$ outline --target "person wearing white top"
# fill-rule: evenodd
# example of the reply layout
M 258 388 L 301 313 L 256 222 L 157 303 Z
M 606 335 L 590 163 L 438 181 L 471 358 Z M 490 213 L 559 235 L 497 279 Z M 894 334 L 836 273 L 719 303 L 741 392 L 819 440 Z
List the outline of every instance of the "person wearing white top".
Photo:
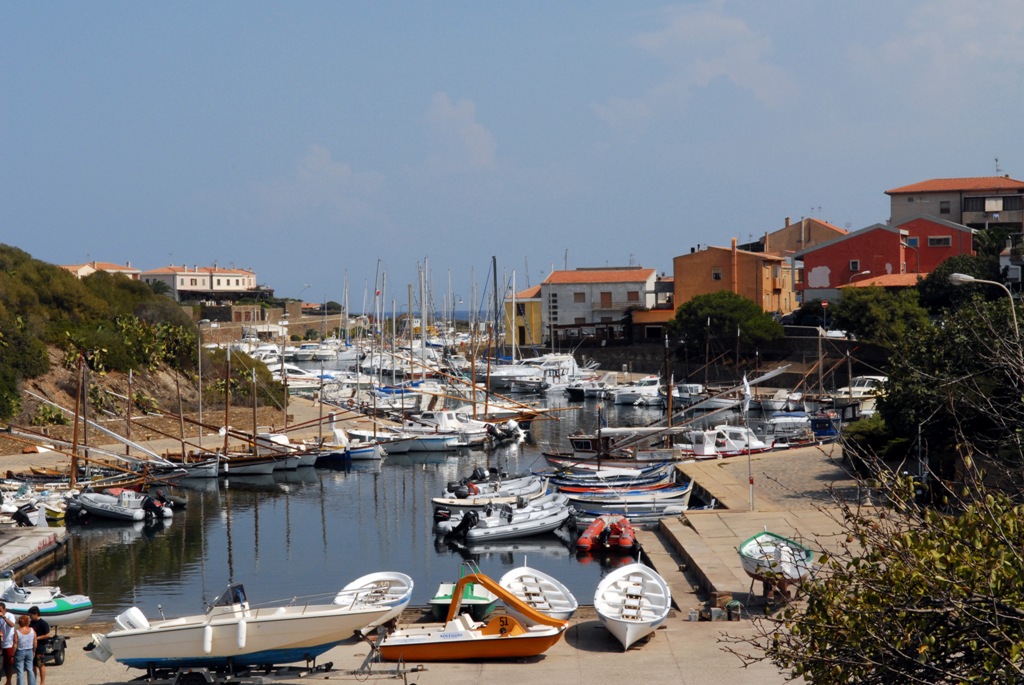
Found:
M 2 647 L 2 662 L 3 672 L 6 677 L 5 685 L 12 685 L 12 678 L 15 672 L 14 665 L 14 648 L 16 620 L 13 614 L 8 612 L 4 603 L 0 601 L 0 647 Z
M 37 645 L 36 633 L 30 626 L 30 620 L 28 615 L 21 615 L 18 620 L 18 628 L 15 632 L 15 665 L 18 685 L 23 685 L 23 680 L 27 680 L 28 685 L 37 685 L 33 665 L 34 657 Z

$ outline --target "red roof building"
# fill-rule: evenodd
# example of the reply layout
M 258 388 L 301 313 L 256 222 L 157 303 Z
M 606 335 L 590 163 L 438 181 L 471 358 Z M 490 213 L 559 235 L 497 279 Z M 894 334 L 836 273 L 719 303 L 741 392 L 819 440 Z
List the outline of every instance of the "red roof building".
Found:
M 995 228 L 1005 228 L 1014 233 L 1024 233 L 1024 182 L 1004 176 L 933 179 L 891 189 L 885 192 L 890 196 L 891 212 L 890 223 L 897 225 L 915 216 L 928 215 L 976 229 Z

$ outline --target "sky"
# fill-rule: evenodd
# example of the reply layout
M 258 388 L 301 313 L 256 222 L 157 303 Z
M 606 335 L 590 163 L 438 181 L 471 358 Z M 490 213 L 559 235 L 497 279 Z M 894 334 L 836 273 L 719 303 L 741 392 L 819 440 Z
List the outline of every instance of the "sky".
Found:
M 538 285 L 552 269 L 638 265 L 671 274 L 673 258 L 699 246 L 744 242 L 812 215 L 852 231 L 889 219 L 887 189 L 934 178 L 1024 174 L 1024 4 L 1016 0 L 882 1 L 758 0 L 663 3 L 596 0 L 555 2 L 115 2 L 0 2 L 0 240 L 50 263 L 125 262 L 144 270 L 175 264 L 247 267 L 279 296 L 344 302 L 357 311 L 379 287 L 386 311 L 418 298 L 422 273 L 432 308 L 460 300 L 462 309 L 489 299 L 493 256 L 500 290 Z

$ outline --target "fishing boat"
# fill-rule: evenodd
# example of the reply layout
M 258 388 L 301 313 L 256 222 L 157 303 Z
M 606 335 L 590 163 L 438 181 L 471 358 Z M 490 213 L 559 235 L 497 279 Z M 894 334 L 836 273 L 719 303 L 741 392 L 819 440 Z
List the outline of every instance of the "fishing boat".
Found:
M 738 548 L 744 571 L 752 578 L 768 582 L 783 582 L 788 583 L 799 582 L 810 576 L 814 557 L 814 551 L 806 546 L 789 538 L 768 531 L 764 531 L 745 540 Z
M 634 528 L 626 516 L 617 514 L 610 514 L 596 517 L 586 528 L 581 536 L 577 539 L 576 544 L 579 551 L 586 552 L 593 550 L 616 551 L 632 553 L 637 545 Z
M 454 600 L 449 607 L 444 624 L 413 625 L 395 630 L 383 638 L 377 647 L 384 660 L 409 662 L 523 658 L 540 655 L 558 642 L 567 629 L 568 621 L 551 617 L 535 609 L 492 579 L 480 573 L 474 573 L 462 577 L 453 590 Z M 475 621 L 469 613 L 461 613 L 465 587 L 470 585 L 488 590 L 516 612 L 530 621 L 531 625 L 524 625 L 512 613 L 493 616 L 487 622 Z
M 463 538 L 468 542 L 478 542 L 526 537 L 551 532 L 567 524 L 572 514 L 567 496 L 562 493 L 551 493 L 532 500 L 521 495 L 516 502 L 484 507 L 482 511 L 468 510 L 459 513 L 446 520 L 436 522 L 437 533 Z
M 491 615 L 496 607 L 498 596 L 486 586 L 470 582 L 466 583 L 462 582 L 465 577 L 469 575 L 479 574 L 479 569 L 474 562 L 464 561 L 460 566 L 460 576 L 458 581 L 441 583 L 434 597 L 428 600 L 433 616 L 439 620 L 443 619 L 453 604 L 458 604 L 475 620 L 480 621 Z
M 672 603 L 670 591 L 665 581 L 656 571 L 641 563 L 632 563 L 614 570 L 602 579 L 597 588 L 594 599 L 594 607 L 602 623 L 622 645 L 625 650 L 641 639 L 653 633 L 667 618 Z
M 27 614 L 30 608 L 35 607 L 39 610 L 40 616 L 53 626 L 71 625 L 87 620 L 93 610 L 93 605 L 89 597 L 80 594 L 65 595 L 58 586 L 25 585 L 19 586 L 14 579 L 12 571 L 4 571 L 0 576 L 0 601 L 4 602 L 8 611 L 18 615 Z M 30 574 L 25 578 L 36 578 Z
M 334 600 L 335 604 L 349 604 L 352 600 L 351 593 L 357 593 L 356 601 L 360 604 L 384 606 L 388 608 L 387 613 L 365 626 L 361 632 L 366 633 L 397 618 L 410 602 L 415 582 L 410 576 L 399 572 L 377 572 L 360 577 L 344 586 Z
M 585 493 L 573 493 L 567 495 L 570 504 L 577 509 L 591 511 L 603 511 L 607 513 L 621 513 L 640 506 L 656 509 L 660 506 L 688 507 L 693 488 L 691 481 L 684 484 L 651 490 L 618 490 L 596 491 Z
M 144 669 L 165 668 L 237 668 L 247 666 L 269 666 L 313 659 L 385 616 L 392 607 L 361 600 L 362 594 L 357 590 L 325 604 L 292 604 L 254 608 L 249 604 L 242 584 L 232 583 L 203 614 L 160 620 L 149 621 L 138 607 L 132 607 L 115 618 L 113 630 L 105 634 L 93 634 L 91 643 L 85 648 L 89 656 L 102 662 L 112 658 L 129 667 Z
M 567 620 L 573 616 L 579 605 L 577 600 L 568 588 L 554 577 L 542 571 L 527 566 L 524 560 L 524 565 L 510 570 L 499 579 L 499 585 L 507 590 L 534 609 L 556 619 Z M 515 606 L 506 605 L 506 612 L 515 617 L 520 623 L 531 624 L 531 618 L 516 610 Z
M 479 512 L 488 506 L 497 506 L 503 504 L 515 504 L 519 498 L 536 499 L 544 495 L 547 489 L 547 480 L 539 476 L 530 475 L 508 479 L 497 478 L 485 481 L 473 481 L 463 484 L 452 484 L 441 497 L 432 498 L 435 520 L 439 520 L 459 511 L 474 510 Z

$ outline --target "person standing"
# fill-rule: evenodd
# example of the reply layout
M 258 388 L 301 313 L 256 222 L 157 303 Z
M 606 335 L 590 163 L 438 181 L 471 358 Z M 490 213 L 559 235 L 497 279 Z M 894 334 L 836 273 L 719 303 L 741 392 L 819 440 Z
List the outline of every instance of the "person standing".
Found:
M 2 660 L 3 672 L 6 677 L 5 685 L 12 685 L 12 680 L 14 673 L 15 634 L 17 625 L 17 620 L 12 613 L 7 612 L 5 603 L 0 602 L 0 647 L 2 647 Z
M 34 666 L 38 671 L 38 683 L 30 683 L 30 685 L 45 685 L 45 678 L 46 672 L 43 660 L 50 636 L 50 629 L 48 624 L 45 620 L 41 618 L 38 606 L 31 606 L 28 611 L 27 615 L 30 621 L 30 626 L 36 634 L 36 644 Z
M 28 615 L 21 615 L 18 620 L 18 628 L 15 632 L 16 649 L 15 654 L 15 666 L 17 674 L 17 685 L 23 685 L 23 673 L 27 673 L 27 685 L 37 685 L 33 667 L 33 661 L 37 645 L 36 632 L 30 627 L 30 619 Z

